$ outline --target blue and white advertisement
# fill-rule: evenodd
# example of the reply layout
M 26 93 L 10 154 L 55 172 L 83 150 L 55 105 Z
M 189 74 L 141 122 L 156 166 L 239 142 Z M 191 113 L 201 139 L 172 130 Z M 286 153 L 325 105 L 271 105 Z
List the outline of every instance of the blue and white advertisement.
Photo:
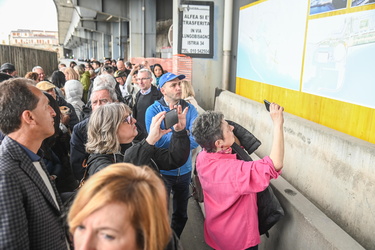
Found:
M 368 107 L 375 108 L 375 7 L 374 1 L 354 1 L 340 0 L 336 1 L 326 0 L 305 1 L 295 0 L 287 1 L 268 0 L 253 3 L 240 11 L 237 77 L 320 96 Z

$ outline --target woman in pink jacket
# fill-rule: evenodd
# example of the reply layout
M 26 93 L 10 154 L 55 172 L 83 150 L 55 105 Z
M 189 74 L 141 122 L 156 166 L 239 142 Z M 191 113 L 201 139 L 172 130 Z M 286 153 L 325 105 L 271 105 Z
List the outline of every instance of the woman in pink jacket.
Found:
M 231 145 L 236 141 L 233 132 L 233 126 L 229 125 L 221 112 L 208 111 L 202 114 L 196 119 L 193 128 L 193 136 L 204 150 L 197 156 L 196 166 L 203 190 L 206 216 L 204 224 L 204 231 L 206 243 L 215 249 L 226 250 L 240 250 L 247 249 L 256 250 L 260 241 L 258 222 L 257 193 L 263 191 L 269 185 L 270 179 L 278 177 L 283 166 L 284 150 L 283 119 L 283 108 L 273 102 L 270 106 L 270 115 L 274 124 L 272 149 L 269 156 L 257 161 L 245 161 L 236 159 L 236 155 L 231 153 Z

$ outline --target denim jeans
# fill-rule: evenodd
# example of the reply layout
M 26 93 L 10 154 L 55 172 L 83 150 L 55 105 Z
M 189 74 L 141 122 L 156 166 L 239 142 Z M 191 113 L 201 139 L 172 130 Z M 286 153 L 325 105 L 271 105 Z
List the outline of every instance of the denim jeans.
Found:
M 189 187 L 191 180 L 191 172 L 180 176 L 163 175 L 164 180 L 166 185 L 168 197 L 169 197 L 171 190 L 173 194 L 173 211 L 172 216 L 171 227 L 179 238 L 184 228 L 188 218 L 187 213 L 187 209 L 190 192 Z

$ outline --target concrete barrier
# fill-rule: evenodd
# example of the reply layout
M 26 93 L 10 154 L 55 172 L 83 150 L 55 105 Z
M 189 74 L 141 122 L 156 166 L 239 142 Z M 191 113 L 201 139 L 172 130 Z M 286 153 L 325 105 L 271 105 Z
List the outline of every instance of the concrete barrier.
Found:
M 273 249 L 281 250 L 318 249 L 357 250 L 364 249 L 361 245 L 350 236 L 306 198 L 296 189 L 281 176 L 275 180 L 271 180 L 271 185 L 285 212 L 285 216 L 269 231 L 271 237 L 267 238 L 264 234 L 261 238 L 262 242 L 259 246 L 259 250 L 268 250 Z M 251 156 L 254 161 L 260 159 L 257 155 L 253 154 Z
M 284 127 L 285 135 L 285 167 L 283 171 L 284 180 L 275 182 L 275 191 L 287 213 L 284 219 L 272 229 L 270 239 L 263 239 L 262 249 L 364 249 L 375 249 L 375 241 L 373 237 L 375 230 L 375 185 L 375 169 L 373 165 L 375 158 L 375 149 L 374 145 L 290 114 L 286 110 Z M 235 121 L 251 131 L 263 143 L 255 153 L 262 158 L 270 153 L 272 140 L 272 121 L 263 104 L 245 98 L 228 91 L 219 91 L 215 101 L 215 109 L 223 112 L 226 118 Z M 289 195 L 286 189 L 292 190 L 295 196 Z

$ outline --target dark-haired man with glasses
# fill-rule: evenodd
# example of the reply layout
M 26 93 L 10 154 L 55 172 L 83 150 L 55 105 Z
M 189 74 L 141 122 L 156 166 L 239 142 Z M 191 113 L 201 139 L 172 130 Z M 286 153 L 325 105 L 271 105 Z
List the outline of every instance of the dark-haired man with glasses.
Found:
M 141 140 L 147 137 L 147 132 L 145 124 L 145 115 L 147 108 L 151 105 L 157 100 L 163 97 L 162 93 L 152 84 L 152 72 L 147 69 L 142 69 L 138 71 L 137 80 L 140 89 L 136 95 L 136 97 L 133 109 L 133 113 L 134 117 L 137 121 L 138 135 L 135 139 L 137 140 Z

